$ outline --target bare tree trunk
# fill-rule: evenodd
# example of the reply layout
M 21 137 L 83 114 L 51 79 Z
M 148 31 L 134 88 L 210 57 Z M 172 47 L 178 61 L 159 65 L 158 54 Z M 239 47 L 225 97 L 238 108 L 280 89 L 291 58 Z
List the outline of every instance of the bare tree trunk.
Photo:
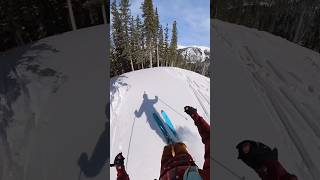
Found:
M 93 25 L 94 24 L 94 20 L 92 12 L 92 9 L 90 8 L 88 9 L 89 11 L 90 24 Z
M 104 24 L 107 24 L 107 19 L 106 14 L 105 5 L 102 1 L 101 11 L 102 9 L 103 20 Z
M 149 44 L 149 64 L 150 62 L 149 66 L 150 68 L 154 67 L 152 65 L 152 44 L 151 46 L 152 41 L 150 41 Z
M 129 60 L 130 58 L 131 70 L 134 71 L 133 61 L 131 56 L 130 54 Z
M 76 25 L 73 11 L 72 6 L 71 0 L 67 0 L 67 3 L 69 14 L 70 19 L 72 27 L 72 30 L 76 30 L 77 29 Z
M 205 63 L 204 62 L 201 74 L 205 76 L 205 74 L 207 70 L 206 71 L 207 67 L 207 64 Z
M 304 9 L 300 16 L 297 28 L 296 29 L 294 37 L 293 42 L 297 43 L 299 40 L 300 31 L 303 23 L 304 17 L 306 12 L 306 8 L 304 8 Z
M 159 51 L 158 44 L 156 44 L 156 53 L 157 63 L 157 67 L 159 67 Z

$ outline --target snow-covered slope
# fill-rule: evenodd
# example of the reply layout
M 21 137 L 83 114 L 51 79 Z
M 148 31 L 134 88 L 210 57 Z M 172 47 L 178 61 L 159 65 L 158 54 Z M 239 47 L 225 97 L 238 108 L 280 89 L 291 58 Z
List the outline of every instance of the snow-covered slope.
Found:
M 159 178 L 161 156 L 165 142 L 159 128 L 152 117 L 152 112 L 160 113 L 162 109 L 166 112 L 172 121 L 182 141 L 187 144 L 189 152 L 194 158 L 199 167 L 203 167 L 204 146 L 201 141 L 200 136 L 192 120 L 188 115 L 184 113 L 184 106 L 190 105 L 198 109 L 199 114 L 202 115 L 209 123 L 210 113 L 210 79 L 196 73 L 178 68 L 161 67 L 159 68 L 152 68 L 126 73 L 111 80 L 111 93 L 110 91 L 111 105 L 110 109 L 111 115 L 110 133 L 111 143 L 110 159 L 112 160 L 119 152 L 123 152 L 126 167 L 131 179 L 137 179 L 146 180 Z M 110 179 L 116 179 L 116 172 L 115 168 L 110 168 Z
M 230 173 L 229 169 L 240 176 L 245 176 L 245 180 L 255 180 L 259 177 L 242 162 L 237 159 L 236 145 L 242 140 L 251 139 L 263 142 L 272 147 L 277 147 L 279 152 L 279 159 L 289 172 L 296 174 L 300 180 L 317 180 L 320 176 L 320 83 L 320 54 L 265 32 L 219 21 L 212 22 L 212 28 L 215 41 L 213 45 L 213 58 L 215 59 L 213 89 L 215 111 L 213 120 L 214 124 L 213 140 L 214 154 L 215 161 L 213 162 L 214 168 L 213 178 L 233 180 L 240 179 Z M 224 166 L 216 162 L 224 163 Z
M 210 49 L 209 47 L 199 46 L 192 46 L 188 47 L 184 46 L 178 46 L 178 51 L 180 51 L 183 57 L 192 63 L 208 61 L 210 57 Z
M 107 30 L 106 26 L 95 26 L 46 38 L 28 46 L 18 48 L 3 54 L 0 67 L 8 72 L 0 78 L 5 77 L 4 82 L 17 82 L 15 83 L 5 83 L 6 88 L 11 87 L 7 95 L 0 98 L 1 102 L 9 99 L 12 110 L 12 120 L 6 130 L 7 134 L 6 142 L 3 138 L 3 132 L 0 132 L 1 137 L 0 142 L 0 179 L 11 180 L 27 180 L 44 179 L 48 180 L 65 179 L 78 179 L 80 170 L 77 162 L 82 152 L 87 152 L 90 160 L 98 140 L 104 132 L 106 119 L 105 110 L 107 91 L 106 72 L 107 42 L 105 38 Z M 107 179 L 106 169 L 102 169 L 94 179 Z M 17 89 L 16 99 L 12 98 L 12 90 Z M 105 137 L 105 144 L 107 144 L 109 136 Z M 102 149 L 105 154 L 105 158 L 108 149 Z M 2 108 L 0 115 L 6 114 Z M 7 113 L 7 119 L 11 115 Z M 82 175 L 81 180 L 86 178 Z M 5 64 L 3 60 L 8 60 Z M 91 164 L 95 163 L 92 159 Z

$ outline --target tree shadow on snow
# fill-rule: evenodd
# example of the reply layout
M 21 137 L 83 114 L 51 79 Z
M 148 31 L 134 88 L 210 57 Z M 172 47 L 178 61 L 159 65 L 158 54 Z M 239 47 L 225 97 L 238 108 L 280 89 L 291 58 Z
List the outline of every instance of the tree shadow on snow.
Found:
M 144 92 L 143 96 L 143 100 L 141 105 L 138 111 L 136 110 L 134 111 L 135 115 L 137 118 L 141 117 L 143 113 L 146 115 L 146 119 L 149 124 L 151 129 L 155 131 L 164 142 L 167 143 L 167 139 L 166 138 L 163 134 L 160 128 L 165 129 L 163 120 L 162 119 L 160 115 L 154 106 L 158 101 L 158 96 L 155 96 L 155 99 L 149 99 L 147 94 Z M 154 118 L 153 113 L 154 113 L 158 116 L 161 121 L 162 122 L 157 122 Z
M 128 86 L 128 84 L 122 81 L 126 78 L 128 78 L 127 76 L 121 75 L 120 76 L 114 77 L 110 79 L 110 90 L 108 92 L 110 91 L 110 98 L 112 103 L 115 94 L 119 91 L 118 86 L 125 87 L 123 86 Z
M 23 73 L 19 72 L 18 66 L 21 65 L 25 66 L 24 70 L 32 73 L 36 73 L 42 75 L 53 76 L 55 72 L 54 70 L 49 68 L 41 69 L 41 67 L 35 65 L 34 61 L 37 60 L 42 61 L 41 52 L 46 51 L 53 53 L 60 52 L 53 47 L 45 43 L 32 43 L 27 45 L 19 47 L 0 53 L 0 113 L 2 117 L 0 121 L 0 139 L 4 139 L 3 146 L 4 151 L 0 151 L 0 156 L 6 157 L 7 161 L 0 162 L 0 171 L 3 171 L 3 167 L 7 167 L 5 172 L 0 178 L 9 176 L 9 173 L 13 175 L 12 179 L 20 179 L 24 172 L 19 168 L 17 166 L 13 156 L 14 153 L 20 153 L 20 149 L 9 148 L 12 143 L 7 137 L 7 128 L 11 125 L 9 124 L 15 123 L 14 118 L 15 113 L 12 104 L 17 100 L 19 96 L 23 94 L 27 97 L 30 97 L 29 90 L 26 86 L 28 82 L 22 77 Z M 33 131 L 32 127 L 28 132 Z
M 108 119 L 105 124 L 105 128 L 104 130 L 99 137 L 99 138 L 92 154 L 89 160 L 89 155 L 85 152 L 81 153 L 80 158 L 79 156 L 78 164 L 82 173 L 83 174 L 87 177 L 94 177 L 98 175 L 101 171 L 108 161 L 110 153 L 110 137 L 110 123 Z M 106 111 L 106 116 L 109 117 L 110 115 L 108 111 Z M 106 107 L 109 107 L 110 103 L 107 103 Z

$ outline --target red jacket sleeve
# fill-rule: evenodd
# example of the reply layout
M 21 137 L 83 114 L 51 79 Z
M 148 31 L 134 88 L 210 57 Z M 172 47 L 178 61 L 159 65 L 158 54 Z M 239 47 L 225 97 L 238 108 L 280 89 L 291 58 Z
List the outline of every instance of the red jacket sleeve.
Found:
M 205 152 L 204 157 L 205 161 L 202 169 L 201 172 L 202 175 L 205 180 L 210 179 L 210 125 L 200 116 L 195 112 L 191 116 L 194 121 L 194 122 L 198 129 L 198 131 L 201 137 L 202 141 L 205 146 Z
M 262 180 L 297 180 L 297 177 L 288 173 L 285 169 L 280 163 L 279 161 L 275 160 L 269 160 L 265 162 L 264 161 L 263 167 L 257 171 Z
M 117 180 L 130 180 L 129 176 L 128 175 L 125 170 L 125 167 L 123 166 L 118 166 L 116 167 L 117 173 Z

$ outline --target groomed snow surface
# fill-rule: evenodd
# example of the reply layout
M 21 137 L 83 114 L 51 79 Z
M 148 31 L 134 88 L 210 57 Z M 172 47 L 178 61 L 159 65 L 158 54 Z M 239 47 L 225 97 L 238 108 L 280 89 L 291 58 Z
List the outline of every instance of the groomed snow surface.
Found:
M 278 147 L 280 161 L 288 171 L 298 176 L 298 180 L 318 180 L 320 176 L 320 70 L 320 54 L 268 33 L 224 22 L 213 20 L 212 25 L 214 44 L 213 43 L 214 75 L 212 84 L 213 90 L 214 108 L 213 157 L 217 160 L 213 162 L 213 178 L 220 180 L 235 180 L 243 176 L 247 180 L 257 180 L 258 176 L 253 171 L 237 158 L 237 152 L 235 146 L 244 139 L 250 139 L 262 142 L 272 147 Z M 224 163 L 222 165 L 216 162 Z
M 150 68 L 127 73 L 111 79 L 110 90 L 110 98 L 111 102 L 110 111 L 111 115 L 110 122 L 110 159 L 112 164 L 115 156 L 120 152 L 124 154 L 126 169 L 131 179 L 158 179 L 160 172 L 160 164 L 163 148 L 166 144 L 165 140 L 158 126 L 153 118 L 152 113 L 157 112 L 161 118 L 161 110 L 165 111 L 171 120 L 179 136 L 180 140 L 186 144 L 189 152 L 193 157 L 198 166 L 202 168 L 204 161 L 204 146 L 192 119 L 184 112 L 184 106 L 189 105 L 197 108 L 199 114 L 203 116 L 206 121 L 210 124 L 210 79 L 196 73 L 184 69 L 169 67 L 160 67 L 158 68 Z M 114 167 L 110 169 L 110 179 L 116 179 L 116 170 Z

